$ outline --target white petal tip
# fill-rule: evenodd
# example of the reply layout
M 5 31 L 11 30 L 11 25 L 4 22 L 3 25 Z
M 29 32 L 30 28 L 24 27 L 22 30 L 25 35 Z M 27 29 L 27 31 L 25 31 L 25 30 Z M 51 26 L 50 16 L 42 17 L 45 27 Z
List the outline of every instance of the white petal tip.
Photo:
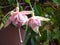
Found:
M 23 43 L 22 39 L 20 42 Z

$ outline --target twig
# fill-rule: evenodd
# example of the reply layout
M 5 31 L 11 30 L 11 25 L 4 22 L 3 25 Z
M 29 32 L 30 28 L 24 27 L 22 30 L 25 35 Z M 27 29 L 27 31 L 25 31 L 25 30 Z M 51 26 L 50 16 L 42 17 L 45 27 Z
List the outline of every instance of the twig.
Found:
M 7 5 L 9 6 L 0 6 L 0 8 L 6 8 L 12 5 Z

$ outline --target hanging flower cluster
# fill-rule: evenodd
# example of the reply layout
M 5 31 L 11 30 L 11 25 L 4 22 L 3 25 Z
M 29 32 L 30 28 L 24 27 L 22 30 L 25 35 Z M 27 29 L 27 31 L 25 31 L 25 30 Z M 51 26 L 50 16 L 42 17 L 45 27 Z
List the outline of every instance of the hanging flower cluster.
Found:
M 39 28 L 41 25 L 41 21 L 49 21 L 50 19 L 39 16 L 35 16 L 33 11 L 20 11 L 19 13 L 19 7 L 16 7 L 15 11 L 11 11 L 11 15 L 7 20 L 5 23 L 5 26 L 3 27 L 6 27 L 11 24 L 11 23 L 17 27 L 18 27 L 19 31 L 20 42 L 23 42 L 20 30 L 21 26 L 25 25 L 26 24 L 30 27 L 31 27 L 33 31 L 40 34 L 39 32 Z M 29 18 L 28 19 L 27 14 L 31 14 L 33 16 Z M 0 30 L 3 26 L 3 22 L 2 25 L 0 28 Z
M 41 26 L 41 21 L 49 21 L 50 19 L 38 16 L 34 16 L 34 12 L 32 11 L 23 11 L 19 12 L 19 8 L 17 6 L 15 13 L 14 11 L 6 22 L 5 28 L 6 27 L 11 23 L 13 23 L 16 27 L 20 27 L 25 24 L 26 24 L 27 21 L 28 23 L 28 24 L 32 29 L 34 31 L 37 33 L 38 33 L 39 26 Z M 25 15 L 28 14 L 32 14 L 32 17 L 29 18 Z
M 28 22 L 29 26 L 33 29 L 34 32 L 38 33 L 39 32 L 38 29 L 39 31 L 39 26 L 41 26 L 41 21 L 49 21 L 49 19 L 47 18 L 42 17 L 38 16 L 34 16 L 30 18 L 29 18 Z

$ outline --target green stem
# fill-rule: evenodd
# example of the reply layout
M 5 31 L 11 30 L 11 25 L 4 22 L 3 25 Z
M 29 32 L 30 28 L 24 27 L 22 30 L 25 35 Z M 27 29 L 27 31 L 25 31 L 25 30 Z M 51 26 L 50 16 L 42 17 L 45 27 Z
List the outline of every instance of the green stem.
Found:
M 30 2 L 29 6 L 30 4 L 30 7 L 34 13 L 34 11 L 33 8 Z
M 18 0 L 16 0 L 17 4 L 17 7 L 19 7 L 19 5 Z
M 31 9 L 32 9 L 33 13 L 34 16 L 34 11 L 32 6 L 30 2 L 29 4 Z
M 19 7 L 19 3 L 17 1 L 17 7 Z

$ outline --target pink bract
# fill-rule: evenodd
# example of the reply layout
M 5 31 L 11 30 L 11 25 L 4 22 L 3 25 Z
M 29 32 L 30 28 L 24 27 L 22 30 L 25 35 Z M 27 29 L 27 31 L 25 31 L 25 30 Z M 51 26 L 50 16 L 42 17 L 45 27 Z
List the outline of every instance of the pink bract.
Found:
M 19 12 L 18 10 L 14 12 L 9 18 L 6 23 L 5 27 L 9 25 L 11 23 L 13 23 L 15 26 L 20 27 L 25 24 L 28 19 L 26 15 L 21 12 Z
M 33 28 L 37 26 L 41 26 L 41 22 L 40 19 L 36 18 L 38 19 L 33 19 L 35 18 L 31 17 L 28 22 L 29 26 Z
M 38 28 L 39 30 L 39 26 L 41 26 L 41 20 L 37 17 L 36 16 L 29 18 L 28 23 L 28 24 L 32 29 L 34 32 L 38 33 L 39 32 Z

